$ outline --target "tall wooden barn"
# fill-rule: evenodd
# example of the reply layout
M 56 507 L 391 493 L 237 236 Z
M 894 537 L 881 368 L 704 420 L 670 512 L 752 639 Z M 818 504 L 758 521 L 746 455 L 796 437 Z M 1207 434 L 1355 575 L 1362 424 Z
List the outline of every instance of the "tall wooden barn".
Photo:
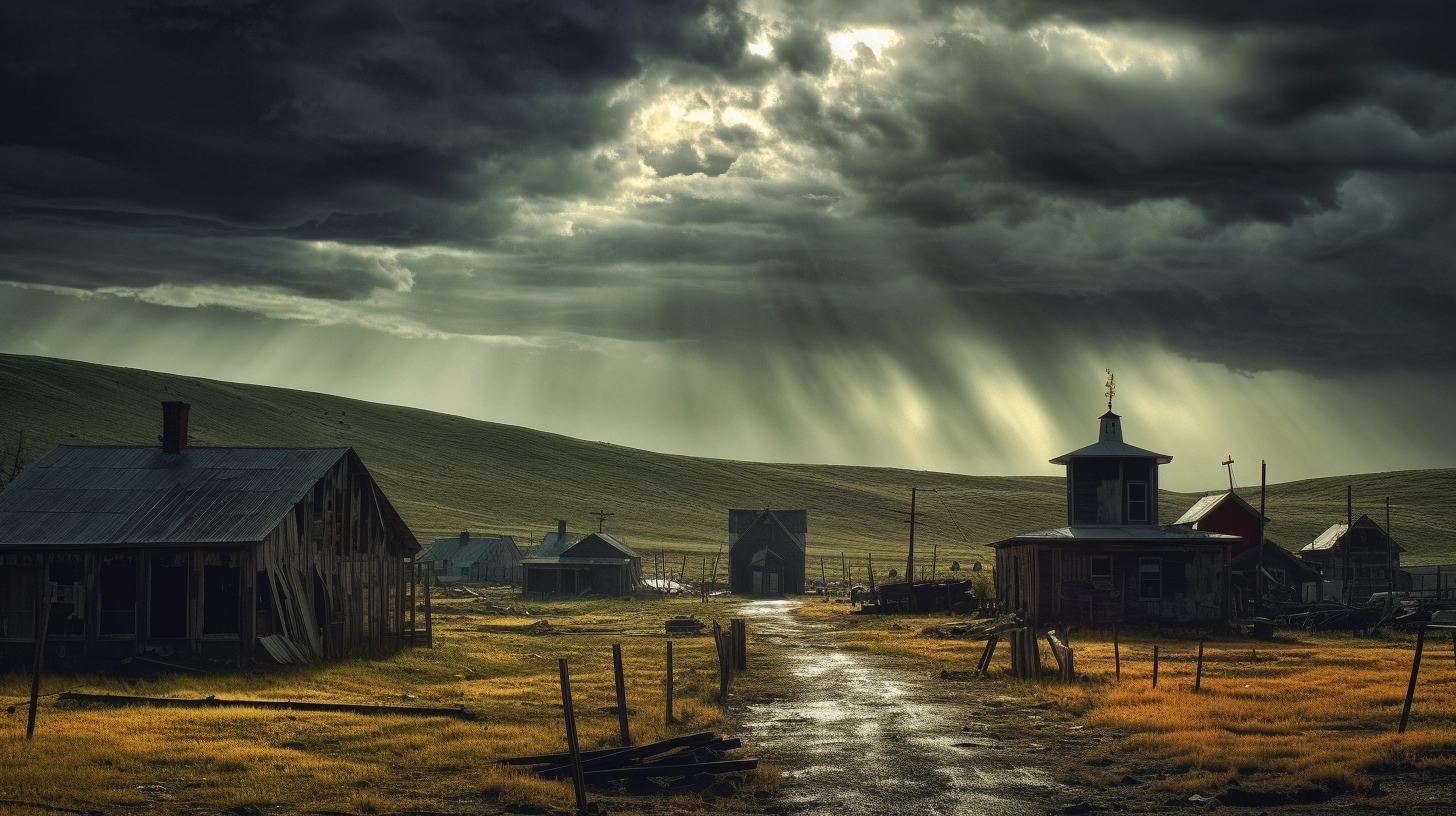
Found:
M 1318 566 L 1323 576 L 1322 597 L 1354 604 L 1363 603 L 1376 593 L 1400 590 L 1400 556 L 1405 550 L 1389 536 L 1387 531 L 1367 515 L 1362 515 L 1354 521 L 1352 534 L 1348 524 L 1341 522 L 1332 525 L 1299 551 L 1299 556 L 1308 563 Z
M 479 536 L 463 530 L 457 537 L 435 539 L 429 547 L 414 557 L 416 562 L 430 562 L 435 580 L 439 584 L 470 582 L 518 583 L 521 579 L 521 552 L 511 536 Z
M 775 596 L 804 593 L 807 541 L 807 510 L 747 510 L 729 509 L 729 591 L 735 594 Z
M 1099 420 L 1099 441 L 1050 461 L 1066 467 L 1067 525 L 995 542 L 997 597 L 1003 609 L 1035 623 L 1076 622 L 1099 626 L 1121 621 L 1144 621 L 1183 625 L 1218 624 L 1228 620 L 1231 610 L 1228 586 L 1231 549 L 1243 541 L 1241 536 L 1194 529 L 1190 526 L 1161 526 L 1158 522 L 1158 468 L 1173 458 L 1124 443 L 1121 418 L 1112 412 L 1110 408 Z
M 523 575 L 522 592 L 573 596 L 584 594 L 629 596 L 641 586 L 642 574 L 641 556 L 625 543 L 605 532 L 594 532 L 586 535 L 568 546 L 557 555 L 528 557 L 521 560 Z M 564 527 L 559 531 L 565 536 Z
M 40 616 L 48 608 L 47 664 L 56 665 L 108 662 L 132 657 L 158 661 L 298 662 L 324 658 L 383 656 L 412 640 L 414 619 L 412 554 L 420 549 L 416 539 L 351 448 L 208 448 L 187 446 L 188 405 L 165 402 L 161 447 L 63 445 L 52 449 L 0 493 L 0 670 L 30 664 Z

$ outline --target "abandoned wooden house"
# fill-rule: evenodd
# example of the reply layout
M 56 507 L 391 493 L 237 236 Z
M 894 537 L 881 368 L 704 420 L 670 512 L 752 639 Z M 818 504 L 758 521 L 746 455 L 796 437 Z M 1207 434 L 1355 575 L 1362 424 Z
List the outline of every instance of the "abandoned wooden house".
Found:
M 628 596 L 638 589 L 642 581 L 641 556 L 620 540 L 604 532 L 589 533 L 561 551 L 559 555 L 526 557 L 521 560 L 523 575 L 522 592 L 561 595 L 594 594 Z
M 807 541 L 807 510 L 749 510 L 729 509 L 729 591 L 735 594 L 775 596 L 804 593 Z
M 1022 535 L 996 542 L 996 589 L 1001 608 L 1036 623 L 1077 622 L 1100 626 L 1122 621 L 1141 621 L 1183 625 L 1200 625 L 1226 622 L 1231 611 L 1227 577 L 1232 547 L 1243 540 L 1241 536 L 1158 524 L 1158 468 L 1173 458 L 1124 443 L 1120 417 L 1109 409 L 1099 420 L 1099 441 L 1050 461 L 1066 467 L 1067 526 Z
M 440 584 L 470 582 L 518 583 L 521 579 L 521 553 L 511 536 L 473 536 L 467 530 L 455 537 L 435 539 L 429 547 L 414 557 L 416 562 L 428 562 L 432 565 L 435 582 Z
M 1299 556 L 1308 563 L 1318 567 L 1322 574 L 1321 597 L 1349 604 L 1363 604 L 1375 594 L 1399 589 L 1400 554 L 1406 550 L 1387 534 L 1386 530 L 1367 515 L 1362 515 L 1353 523 L 1354 535 L 1348 534 L 1349 525 L 1343 522 L 1332 525 L 1299 551 Z
M 62 445 L 51 450 L 0 493 L 0 670 L 30 664 L 41 613 L 47 610 L 46 664 L 80 665 L 134 658 L 161 661 L 291 662 L 327 658 L 382 655 L 410 642 L 413 638 L 415 573 L 409 558 L 420 546 L 352 448 L 208 448 L 187 446 L 188 405 L 165 402 L 161 447 Z

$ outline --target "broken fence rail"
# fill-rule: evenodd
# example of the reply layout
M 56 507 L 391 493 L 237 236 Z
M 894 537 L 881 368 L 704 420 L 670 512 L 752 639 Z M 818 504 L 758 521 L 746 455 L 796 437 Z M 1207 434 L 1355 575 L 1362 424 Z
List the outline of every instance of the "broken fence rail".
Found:
M 475 720 L 475 714 L 462 708 L 429 707 L 333 703 L 298 701 L 240 700 L 213 698 L 174 698 L 62 692 L 57 699 L 117 706 L 142 706 L 192 708 L 219 707 L 245 707 L 282 710 L 449 717 L 467 720 Z
M 584 751 L 579 754 L 585 781 L 595 783 L 640 777 L 679 777 L 755 770 L 759 764 L 757 759 L 730 760 L 722 758 L 726 751 L 741 748 L 741 740 L 717 737 L 712 731 L 672 738 L 641 746 Z M 534 773 L 546 778 L 565 778 L 571 774 L 570 753 L 555 753 L 500 759 L 499 764 L 531 766 Z

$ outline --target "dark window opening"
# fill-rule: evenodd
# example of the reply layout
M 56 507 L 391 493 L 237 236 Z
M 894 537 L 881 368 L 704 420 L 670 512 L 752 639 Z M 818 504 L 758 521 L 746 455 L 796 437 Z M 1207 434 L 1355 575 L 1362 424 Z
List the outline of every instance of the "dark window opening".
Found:
M 38 567 L 33 565 L 6 563 L 0 566 L 0 637 L 11 638 L 34 638 L 36 623 Z
M 1127 521 L 1132 522 L 1148 522 L 1148 484 L 1144 482 L 1127 482 Z
M 209 565 L 204 567 L 203 582 L 203 634 L 237 634 L 240 630 L 240 568 L 232 566 Z
M 85 565 L 80 555 L 61 555 L 53 559 L 49 565 L 48 575 L 51 606 L 48 636 L 52 638 L 82 638 L 85 634 L 86 600 L 85 585 Z
M 1139 558 L 1139 600 L 1159 600 L 1163 597 L 1162 584 L 1162 558 Z
M 1094 585 L 1100 588 L 1110 588 L 1112 581 L 1112 556 L 1092 556 L 1090 567 L 1090 577 Z
M 99 600 L 99 635 L 134 635 L 136 631 L 136 565 L 134 556 L 104 557 L 99 568 L 98 582 Z
M 186 554 L 158 553 L 151 557 L 151 585 L 149 599 L 149 616 L 148 637 L 158 639 L 182 639 L 188 636 L 188 564 Z

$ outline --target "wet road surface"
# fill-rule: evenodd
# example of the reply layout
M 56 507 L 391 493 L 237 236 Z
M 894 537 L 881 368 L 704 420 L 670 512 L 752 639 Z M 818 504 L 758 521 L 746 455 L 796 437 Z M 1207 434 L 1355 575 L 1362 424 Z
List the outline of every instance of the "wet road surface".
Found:
M 829 627 L 791 614 L 795 601 L 759 601 L 742 608 L 755 643 L 750 659 L 758 666 L 780 666 L 780 670 L 748 673 L 734 682 L 742 687 L 742 697 L 732 707 L 756 755 L 785 769 L 786 780 L 781 802 L 792 814 L 891 814 L 895 813 L 1016 815 L 1045 813 L 1055 808 L 1059 787 L 1046 769 L 1045 747 L 1019 739 L 1006 745 L 988 725 L 988 713 L 1004 720 L 1006 702 L 978 699 L 983 693 L 975 684 L 942 682 L 924 672 L 907 672 L 896 658 L 836 649 Z M 755 674 L 771 674 L 770 678 L 750 680 Z

